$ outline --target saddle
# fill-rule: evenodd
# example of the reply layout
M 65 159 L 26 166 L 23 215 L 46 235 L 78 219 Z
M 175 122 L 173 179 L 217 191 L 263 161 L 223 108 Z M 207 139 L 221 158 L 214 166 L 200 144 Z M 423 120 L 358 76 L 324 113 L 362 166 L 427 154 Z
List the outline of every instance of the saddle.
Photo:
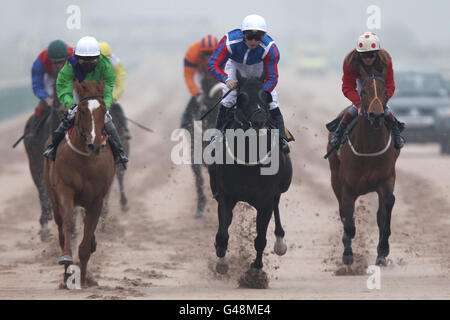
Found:
M 388 129 L 390 134 L 392 133 L 393 126 L 394 127 L 396 127 L 400 134 L 405 128 L 405 123 L 399 121 L 399 120 L 395 118 L 394 117 L 395 121 L 394 123 L 388 122 L 386 120 L 385 124 Z M 337 128 L 339 124 L 345 113 L 344 111 L 343 113 L 336 118 L 330 122 L 326 124 L 326 127 L 328 131 L 334 133 Z M 351 121 L 344 133 L 341 143 L 341 145 L 345 143 L 347 139 L 349 134 L 351 133 L 355 126 L 358 120 L 358 115 Z

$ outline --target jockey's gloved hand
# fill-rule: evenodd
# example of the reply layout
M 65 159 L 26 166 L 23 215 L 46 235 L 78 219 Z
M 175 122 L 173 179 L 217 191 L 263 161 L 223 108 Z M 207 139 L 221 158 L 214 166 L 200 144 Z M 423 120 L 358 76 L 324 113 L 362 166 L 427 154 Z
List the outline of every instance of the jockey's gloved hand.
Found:
M 204 100 L 204 94 L 202 93 L 200 93 L 194 97 L 197 103 L 197 104 L 201 106 L 203 104 Z
M 74 116 L 76 111 L 77 105 L 78 104 L 73 104 L 67 112 L 67 117 L 70 121 Z

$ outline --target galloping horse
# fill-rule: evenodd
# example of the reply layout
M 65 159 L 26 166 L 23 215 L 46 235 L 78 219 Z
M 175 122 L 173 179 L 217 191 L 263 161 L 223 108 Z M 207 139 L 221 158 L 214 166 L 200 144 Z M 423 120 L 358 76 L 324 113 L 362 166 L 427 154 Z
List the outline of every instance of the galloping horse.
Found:
M 387 266 L 386 258 L 389 253 L 389 243 L 391 215 L 395 200 L 394 187 L 396 175 L 395 166 L 400 151 L 394 148 L 390 132 L 385 124 L 384 111 L 387 101 L 386 88 L 384 82 L 385 69 L 380 76 L 369 75 L 361 67 L 361 98 L 362 106 L 354 128 L 348 136 L 348 141 L 340 148 L 339 152 L 332 153 L 328 159 L 331 171 L 331 184 L 339 204 L 339 211 L 344 230 L 342 241 L 344 245 L 343 263 L 350 266 L 353 262 L 353 255 L 351 243 L 356 231 L 353 217 L 356 199 L 361 195 L 371 192 L 377 192 L 379 200 L 379 207 L 377 213 L 377 222 L 379 230 L 379 240 L 377 251 L 376 265 Z M 331 150 L 329 143 L 327 150 Z
M 215 241 L 216 254 L 219 259 L 216 265 L 216 271 L 222 274 L 227 273 L 229 267 L 225 257 L 229 238 L 228 229 L 232 221 L 233 209 L 238 201 L 244 201 L 257 209 L 256 223 L 257 233 L 254 244 L 257 253 L 256 258 L 248 270 L 260 272 L 263 266 L 262 258 L 266 243 L 266 233 L 273 211 L 275 218 L 275 231 L 276 241 L 274 251 L 279 255 L 285 254 L 287 247 L 283 239 L 285 234 L 280 222 L 279 203 L 281 194 L 287 191 L 292 179 L 292 165 L 289 155 L 282 152 L 276 153 L 278 140 L 276 139 L 275 148 L 268 148 L 268 153 L 273 152 L 279 158 L 272 157 L 272 161 L 279 161 L 278 171 L 271 175 L 261 174 L 262 164 L 261 159 L 256 161 L 247 161 L 230 164 L 213 164 L 209 166 L 211 188 L 215 193 L 215 197 L 218 202 L 218 215 L 219 225 Z M 267 129 L 268 135 L 274 127 L 268 110 L 271 97 L 264 89 L 262 79 L 252 78 L 242 78 L 238 71 L 239 92 L 234 117 L 231 124 L 226 128 L 247 130 L 251 128 L 256 130 Z M 251 158 L 249 150 L 256 149 L 249 143 L 245 143 L 245 153 Z M 226 143 L 224 154 L 230 151 Z M 260 136 L 257 134 L 258 146 L 260 143 Z M 272 138 L 267 142 L 270 147 Z M 235 149 L 232 153 L 235 161 Z
M 203 73 L 204 75 L 201 81 L 202 92 L 205 92 L 204 105 L 199 108 L 195 108 L 196 106 L 191 103 L 186 107 L 181 120 L 181 128 L 187 129 L 189 131 L 191 139 L 191 159 L 194 159 L 194 120 L 199 120 L 202 112 L 208 110 L 220 99 L 222 91 L 222 84 L 219 82 L 210 74 L 205 66 L 203 66 Z M 204 182 L 202 174 L 202 165 L 198 164 L 192 163 L 192 167 L 195 177 L 197 196 L 197 208 L 195 218 L 202 218 L 204 209 L 206 202 L 206 198 L 203 189 Z M 205 132 L 207 129 L 214 128 L 217 115 L 217 108 L 204 118 L 202 124 L 202 132 Z M 203 148 L 206 146 L 207 142 L 203 140 Z
M 43 174 L 43 162 L 44 158 L 42 155 L 45 149 L 45 145 L 48 138 L 57 127 L 64 116 L 65 109 L 61 105 L 56 95 L 56 91 L 53 85 L 53 95 L 52 95 L 54 103 L 45 110 L 40 121 L 43 121 L 38 130 L 36 130 L 34 135 L 26 135 L 31 129 L 31 122 L 32 116 L 27 120 L 24 130 L 24 145 L 28 159 L 30 171 L 34 182 L 38 190 L 41 207 L 41 215 L 39 220 L 41 225 L 41 238 L 43 241 L 47 240 L 49 234 L 48 221 L 52 219 L 51 204 L 45 186 Z
M 104 84 L 99 85 L 95 82 L 84 81 L 80 83 L 74 81 L 74 87 L 79 97 L 79 102 L 75 117 L 74 127 L 66 135 L 66 139 L 59 144 L 55 162 L 46 158 L 44 164 L 44 173 L 47 190 L 51 200 L 55 221 L 58 227 L 60 246 L 62 250 L 62 255 L 58 263 L 65 266 L 65 272 L 69 265 L 73 263 L 71 244 L 71 235 L 74 229 L 74 225 L 72 219 L 74 206 L 80 206 L 85 208 L 84 231 L 83 239 L 79 246 L 79 252 L 81 275 L 81 283 L 82 287 L 87 287 L 87 264 L 91 254 L 96 251 L 96 242 L 94 233 L 102 210 L 103 200 L 109 189 L 114 177 L 115 166 L 113 156 L 104 134 L 104 123 L 106 107 L 102 98 Z M 64 282 L 67 282 L 68 274 L 64 272 Z

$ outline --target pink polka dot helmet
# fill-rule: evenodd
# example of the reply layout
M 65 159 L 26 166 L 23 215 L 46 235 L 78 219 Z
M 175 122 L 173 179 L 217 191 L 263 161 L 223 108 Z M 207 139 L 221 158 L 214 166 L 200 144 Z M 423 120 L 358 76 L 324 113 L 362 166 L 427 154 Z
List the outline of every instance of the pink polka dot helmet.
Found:
M 380 49 L 380 41 L 378 37 L 375 33 L 371 32 L 367 32 L 360 34 L 360 35 L 357 42 L 356 50 L 359 52 L 364 52 L 375 51 Z

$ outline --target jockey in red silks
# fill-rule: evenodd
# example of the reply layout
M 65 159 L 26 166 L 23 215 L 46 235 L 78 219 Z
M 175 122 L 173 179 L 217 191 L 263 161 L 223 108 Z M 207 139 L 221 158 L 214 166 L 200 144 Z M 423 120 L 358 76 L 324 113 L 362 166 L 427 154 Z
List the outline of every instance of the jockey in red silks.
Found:
M 356 117 L 361 106 L 360 95 L 360 68 L 362 67 L 369 73 L 381 73 L 386 67 L 387 71 L 384 79 L 387 92 L 387 98 L 388 100 L 393 96 L 395 89 L 394 75 L 391 57 L 387 51 L 380 48 L 380 41 L 377 35 L 372 32 L 365 32 L 359 36 L 356 48 L 354 49 L 345 57 L 343 65 L 342 90 L 343 94 L 352 102 L 352 106 L 348 108 L 342 119 L 330 140 L 330 144 L 334 147 L 338 146 L 341 142 L 344 133 L 349 123 Z M 400 150 L 404 145 L 404 141 L 400 134 L 400 129 L 397 121 L 386 103 L 384 114 L 393 135 L 395 147 Z
M 231 114 L 230 109 L 235 104 L 237 96 L 237 92 L 233 90 L 237 88 L 238 83 L 236 74 L 238 70 L 243 77 L 261 77 L 265 68 L 267 75 L 264 84 L 264 90 L 271 94 L 272 100 L 269 106 L 271 116 L 275 121 L 280 132 L 281 150 L 288 153 L 289 149 L 286 136 L 283 117 L 279 108 L 278 96 L 275 88 L 278 81 L 278 64 L 280 57 L 279 51 L 274 41 L 267 33 L 267 27 L 264 18 L 256 14 L 252 14 L 244 18 L 240 29 L 235 29 L 227 33 L 220 41 L 216 49 L 208 62 L 209 70 L 215 78 L 224 83 L 223 90 L 224 95 L 230 90 L 232 90 L 222 101 L 218 114 L 216 128 L 222 130 Z
M 41 123 L 40 118 L 48 107 L 48 106 L 52 107 L 54 102 L 52 96 L 55 89 L 55 84 L 58 73 L 64 65 L 68 58 L 73 55 L 73 48 L 60 40 L 55 40 L 50 43 L 48 47 L 40 53 L 34 62 L 31 70 L 32 82 L 32 88 L 35 95 L 39 100 L 39 102 L 35 109 L 32 119 L 30 130 L 27 134 L 28 138 L 32 136 L 37 132 L 38 128 L 37 124 Z

